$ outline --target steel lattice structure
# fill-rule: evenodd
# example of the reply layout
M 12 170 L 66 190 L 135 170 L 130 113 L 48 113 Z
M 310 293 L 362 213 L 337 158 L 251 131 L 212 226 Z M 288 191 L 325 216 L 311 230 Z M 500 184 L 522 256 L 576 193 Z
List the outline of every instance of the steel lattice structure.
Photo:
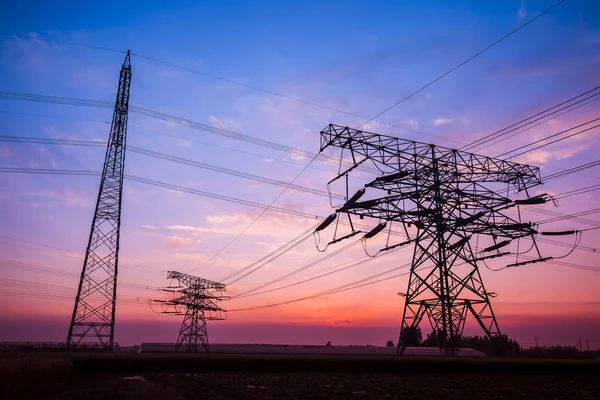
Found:
M 88 343 L 98 345 L 108 350 L 113 350 L 117 283 L 122 194 L 125 160 L 127 125 L 131 79 L 132 75 L 129 50 L 121 68 L 113 117 L 97 201 L 81 276 L 67 338 L 67 347 L 72 348 Z
M 152 300 L 162 306 L 162 313 L 184 316 L 176 344 L 176 351 L 180 351 L 183 345 L 188 352 L 198 352 L 201 345 L 207 353 L 209 349 L 209 344 L 206 320 L 225 320 L 225 311 L 217 305 L 218 301 L 230 299 L 221 293 L 226 290 L 226 285 L 175 271 L 169 271 L 167 278 L 177 282 L 176 286 L 171 286 L 161 290 L 174 293 L 173 300 Z
M 508 209 L 521 204 L 539 204 L 547 201 L 547 195 L 529 197 L 527 189 L 542 183 L 538 168 L 418 142 L 366 132 L 336 125 L 330 125 L 320 133 L 322 153 L 328 147 L 341 149 L 353 161 L 353 167 L 342 172 L 330 182 L 345 176 L 361 163 L 372 163 L 382 174 L 352 196 L 347 192 L 347 201 L 316 230 L 321 231 L 341 213 L 377 219 L 380 223 L 365 239 L 373 236 L 391 223 L 400 223 L 410 240 L 381 250 L 387 250 L 414 242 L 414 250 L 407 292 L 400 294 L 405 300 L 398 347 L 398 354 L 404 353 L 410 335 L 426 316 L 438 339 L 438 344 L 444 355 L 457 355 L 467 314 L 471 314 L 492 341 L 501 334 L 489 299 L 494 295 L 486 290 L 476 262 L 504 254 L 497 251 L 512 240 L 527 236 L 532 237 L 537 233 L 533 225 L 509 216 Z M 489 255 L 476 257 L 469 239 L 476 234 L 491 236 L 495 244 L 483 250 Z M 510 191 L 527 193 L 527 199 L 513 201 L 507 197 Z M 416 234 L 410 239 L 409 229 L 416 228 Z

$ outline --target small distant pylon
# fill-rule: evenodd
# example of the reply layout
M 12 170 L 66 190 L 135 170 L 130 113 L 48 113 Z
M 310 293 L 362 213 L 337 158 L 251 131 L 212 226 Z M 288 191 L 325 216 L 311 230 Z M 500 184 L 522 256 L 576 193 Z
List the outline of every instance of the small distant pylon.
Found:
M 203 348 L 205 352 L 209 352 L 209 341 L 206 320 L 224 320 L 226 311 L 217 305 L 218 301 L 230 299 L 221 293 L 226 290 L 226 285 L 175 271 L 169 271 L 167 278 L 177 283 L 161 290 L 175 294 L 172 300 L 155 300 L 151 302 L 160 304 L 162 308 L 162 313 L 184 316 L 176 344 L 176 351 L 198 352 Z

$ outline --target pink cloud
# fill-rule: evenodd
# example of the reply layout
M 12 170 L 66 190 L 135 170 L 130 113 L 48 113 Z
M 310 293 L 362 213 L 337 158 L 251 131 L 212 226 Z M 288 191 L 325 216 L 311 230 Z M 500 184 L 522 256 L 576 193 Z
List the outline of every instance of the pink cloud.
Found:
M 190 239 L 177 236 L 173 236 L 166 238 L 163 242 L 164 245 L 169 248 L 176 250 L 180 250 L 188 246 Z

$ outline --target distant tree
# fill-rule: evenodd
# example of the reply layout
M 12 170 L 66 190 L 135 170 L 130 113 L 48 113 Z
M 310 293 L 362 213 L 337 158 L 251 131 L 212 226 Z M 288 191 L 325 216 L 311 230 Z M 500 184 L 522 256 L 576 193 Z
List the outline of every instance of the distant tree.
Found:
M 556 345 L 554 346 L 536 346 L 526 349 L 522 351 L 522 355 L 527 357 L 552 358 L 580 358 L 580 353 L 575 346 L 564 346 Z
M 331 343 L 332 342 L 328 341 L 325 346 L 326 347 L 332 347 Z
M 432 331 L 431 333 L 427 334 L 426 339 L 422 341 L 421 345 L 424 347 L 439 347 L 443 342 L 443 336 L 441 332 L 439 331 Z
M 461 338 L 455 338 L 455 344 L 459 346 L 459 348 L 470 348 L 481 352 L 487 355 L 506 356 L 516 356 L 520 355 L 521 347 L 516 341 L 503 334 L 504 335 L 495 336 L 492 342 L 488 336 L 464 336 Z M 444 339 L 441 331 L 435 332 L 435 331 L 427 335 L 427 337 L 422 343 L 423 346 L 428 347 L 443 347 Z
M 422 333 L 420 327 L 406 327 L 401 330 L 400 344 L 410 347 L 417 347 L 421 345 L 422 341 Z
M 394 347 L 394 342 L 392 340 L 388 340 L 390 341 L 387 341 L 386 346 L 387 347 Z

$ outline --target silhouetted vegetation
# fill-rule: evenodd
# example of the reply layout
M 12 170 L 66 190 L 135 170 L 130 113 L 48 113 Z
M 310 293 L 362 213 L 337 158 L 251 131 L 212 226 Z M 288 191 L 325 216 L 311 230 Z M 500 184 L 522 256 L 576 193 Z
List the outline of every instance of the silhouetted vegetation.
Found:
M 481 352 L 487 355 L 502 356 L 519 356 L 521 351 L 521 346 L 514 340 L 503 334 L 494 338 L 494 342 L 492 342 L 488 336 L 464 336 L 460 339 L 459 346 L 462 348 L 470 348 Z M 443 338 L 440 332 L 433 332 L 429 334 L 428 333 L 426 338 L 421 344 L 425 347 L 440 347 L 443 342 Z
M 576 347 L 572 346 L 562 346 L 556 345 L 554 346 L 537 346 L 522 350 L 521 353 L 522 356 L 530 357 L 547 358 L 578 358 L 583 354 L 578 351 Z
M 401 345 L 404 345 L 408 347 L 417 347 L 421 346 L 422 342 L 422 333 L 420 327 L 407 327 L 402 328 L 401 335 Z
M 394 347 L 394 342 L 392 340 L 388 340 L 390 341 L 387 341 L 386 346 L 387 347 Z

